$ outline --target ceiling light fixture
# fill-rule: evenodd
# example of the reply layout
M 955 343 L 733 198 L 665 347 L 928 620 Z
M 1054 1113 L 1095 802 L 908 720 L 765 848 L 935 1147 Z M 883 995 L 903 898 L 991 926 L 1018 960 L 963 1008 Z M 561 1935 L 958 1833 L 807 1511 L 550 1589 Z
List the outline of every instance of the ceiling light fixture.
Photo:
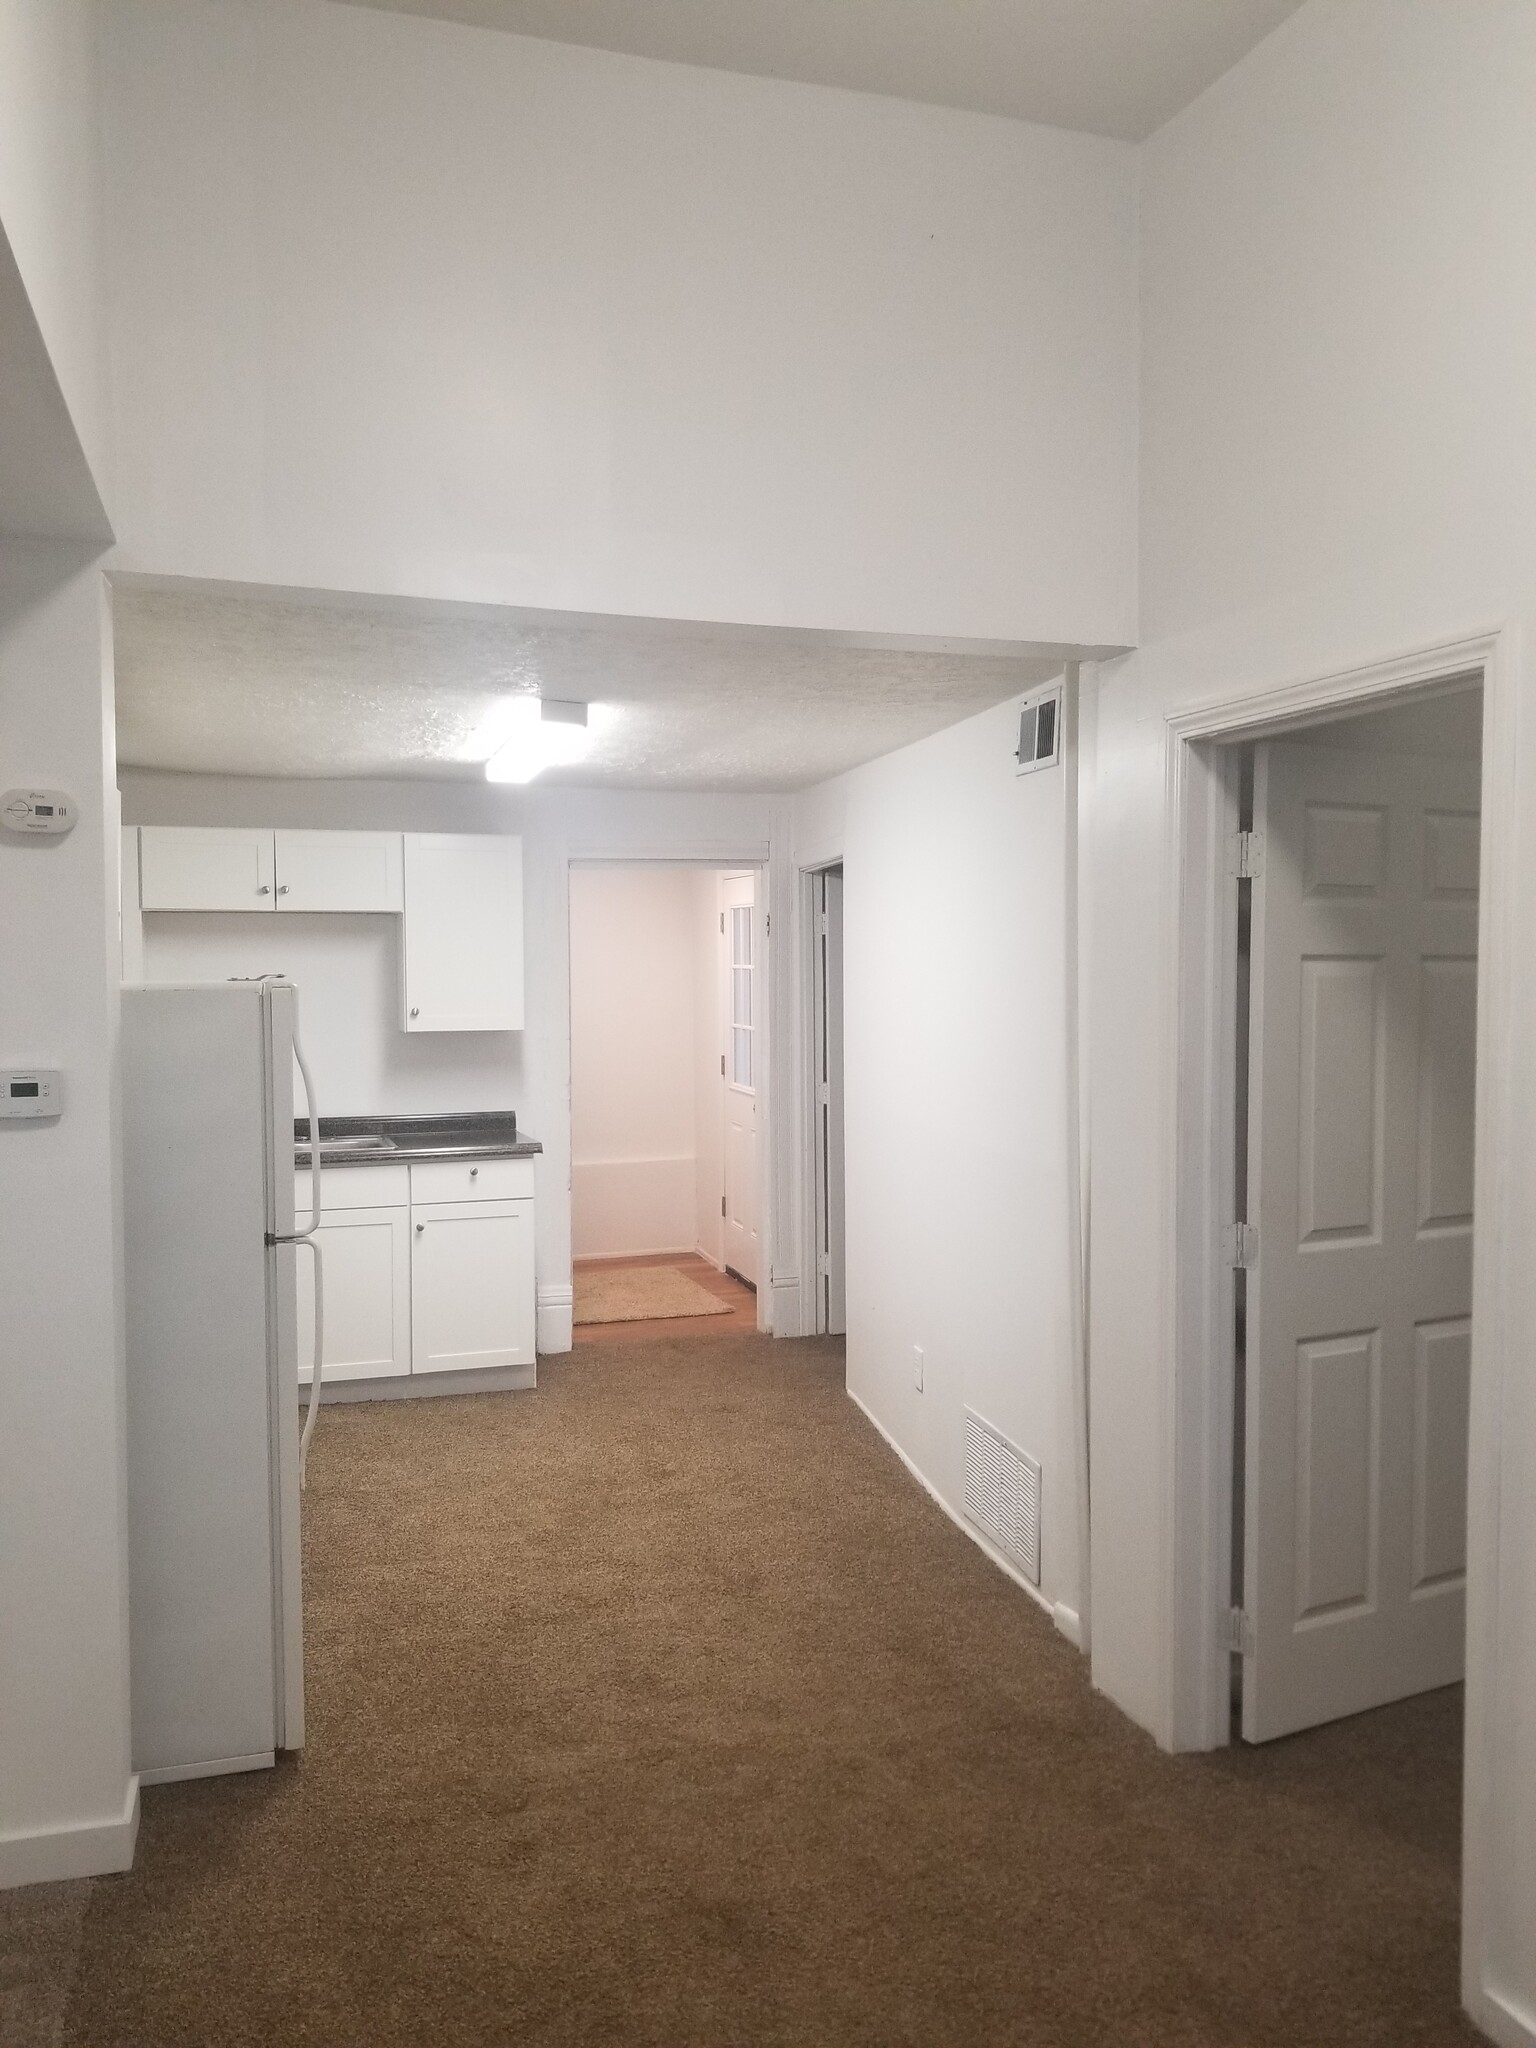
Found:
M 548 767 L 570 764 L 584 757 L 591 742 L 586 703 L 542 699 L 530 696 L 513 699 L 505 708 L 505 717 L 497 722 L 506 737 L 485 763 L 487 780 L 524 785 Z

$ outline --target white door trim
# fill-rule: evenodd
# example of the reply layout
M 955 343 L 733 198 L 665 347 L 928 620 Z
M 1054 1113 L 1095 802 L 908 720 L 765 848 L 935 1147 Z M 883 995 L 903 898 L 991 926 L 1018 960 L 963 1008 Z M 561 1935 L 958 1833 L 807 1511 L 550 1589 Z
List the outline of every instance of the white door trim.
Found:
M 817 1033 L 817 993 L 814 954 L 817 938 L 814 896 L 816 878 L 831 868 L 843 868 L 843 855 L 838 852 L 799 867 L 795 900 L 797 914 L 798 1064 L 795 1123 L 800 1287 L 800 1332 L 810 1337 L 821 1329 L 818 1280 L 817 1145 L 817 1087 L 815 1049 Z
M 1232 1212 L 1232 1068 L 1236 942 L 1234 893 L 1223 886 L 1227 836 L 1235 828 L 1236 804 L 1228 742 L 1271 736 L 1326 717 L 1349 715 L 1480 672 L 1483 685 L 1474 1272 L 1468 1557 L 1468 1630 L 1462 1956 L 1462 1994 L 1473 2016 L 1500 2040 L 1529 2042 L 1532 2035 L 1488 1979 L 1486 1942 L 1493 1874 L 1493 1706 L 1499 1667 L 1496 1603 L 1500 1548 L 1500 1413 L 1512 1338 L 1510 1301 L 1520 1247 L 1511 1225 L 1511 1179 L 1515 1163 L 1513 982 L 1517 963 L 1517 716 L 1512 629 L 1501 627 L 1254 695 L 1213 701 L 1167 717 L 1165 869 L 1173 1036 L 1164 1063 L 1164 1135 L 1174 1174 L 1164 1205 L 1164 1271 L 1171 1275 L 1165 1335 L 1171 1365 L 1163 1414 L 1171 1487 L 1164 1513 L 1171 1602 L 1171 1721 L 1174 1748 L 1213 1749 L 1229 1740 L 1228 1656 L 1222 1636 L 1231 1554 L 1231 1277 L 1220 1255 L 1221 1228 Z

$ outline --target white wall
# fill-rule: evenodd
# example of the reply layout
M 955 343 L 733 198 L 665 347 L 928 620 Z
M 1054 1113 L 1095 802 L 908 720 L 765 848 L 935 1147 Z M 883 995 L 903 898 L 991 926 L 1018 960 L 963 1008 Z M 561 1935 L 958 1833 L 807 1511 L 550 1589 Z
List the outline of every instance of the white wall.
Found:
M 96 9 L 91 0 L 0 0 L 0 218 L 77 435 L 100 493 L 108 497 L 108 434 L 98 208 L 96 58 Z
M 700 933 L 695 910 L 698 876 L 686 868 L 574 867 L 570 880 L 570 929 L 573 1251 L 576 1258 L 693 1250 L 697 1235 L 698 1183 L 697 1078 L 710 1050 L 696 1041 L 695 990 Z
M 1495 0 L 1314 0 L 1147 146 L 1143 187 L 1143 647 L 1101 680 L 1093 858 L 1093 1584 L 1095 1680 L 1164 1741 L 1189 1738 L 1171 1658 L 1175 1538 L 1168 1237 L 1174 1001 L 1171 943 L 1176 906 L 1168 840 L 1166 716 L 1181 707 L 1319 676 L 1504 623 L 1506 661 L 1490 703 L 1492 782 L 1536 816 L 1536 763 L 1528 732 L 1536 606 L 1536 414 L 1529 339 L 1536 330 L 1536 8 Z M 1498 1327 L 1479 1324 L 1480 1373 L 1502 1331 L 1521 1333 L 1503 1376 L 1497 1453 L 1475 1473 L 1472 1539 L 1489 1568 L 1473 1607 L 1469 1682 L 1468 1980 L 1477 2016 L 1504 2041 L 1536 2041 L 1536 1500 L 1536 1389 L 1523 1338 L 1536 1320 L 1536 1271 L 1526 1254 L 1536 1197 L 1536 982 L 1521 934 L 1485 931 L 1483 956 L 1507 1009 L 1493 1030 L 1498 1070 L 1482 1074 L 1515 1152 L 1501 1213 L 1479 1218 L 1479 1301 L 1499 1303 Z M 1536 885 L 1529 832 L 1520 831 L 1517 871 L 1488 880 L 1523 905 Z M 1489 1290 L 1500 1232 L 1513 1253 Z
M 481 782 L 266 781 L 255 778 L 211 778 L 126 771 L 122 778 L 124 823 L 251 824 L 329 828 L 519 832 L 523 837 L 528 1028 L 511 1043 L 492 1033 L 447 1055 L 438 1048 L 401 1054 L 389 1073 L 389 1107 L 415 1107 L 414 1093 L 430 1072 L 438 1106 L 474 1108 L 470 1089 L 518 1112 L 520 1125 L 545 1146 L 537 1168 L 537 1259 L 541 1351 L 564 1351 L 570 1344 L 571 1204 L 570 971 L 568 953 L 568 886 L 571 861 L 666 860 L 712 862 L 772 861 L 776 887 L 788 906 L 789 805 L 771 798 L 518 789 Z M 790 1304 L 799 1302 L 793 1255 L 786 1264 L 778 1327 L 791 1328 Z M 776 1225 L 778 1242 L 793 1246 L 792 1192 Z M 346 985 L 361 991 L 373 969 L 361 955 Z M 296 936 L 283 945 L 285 960 L 299 960 Z M 268 954 L 268 945 L 252 940 L 252 958 Z
M 144 916 L 144 979 L 151 981 L 216 981 L 277 971 L 288 975 L 300 989 L 302 1036 L 325 1116 L 517 1108 L 522 1088 L 522 1033 L 407 1033 L 400 1027 L 400 917 L 388 915 L 152 913 Z
M 1066 1185 L 1063 772 L 1016 776 L 1017 707 L 1006 704 L 810 792 L 799 801 L 795 856 L 802 867 L 841 857 L 844 870 L 844 953 L 847 1335 L 848 1387 L 954 1512 L 962 1505 L 964 1410 L 969 1406 L 1043 1465 L 1042 1592 L 1048 1604 L 1079 1608 L 1072 1410 Z M 915 1389 L 913 1346 L 925 1349 L 925 1390 Z
M 637 59 L 313 0 L 115 0 L 107 10 L 105 162 L 122 564 L 166 573 L 665 616 L 1123 644 L 1134 636 L 1135 151 L 1123 144 L 894 100 Z
M 0 1064 L 57 1066 L 63 1072 L 64 1110 L 57 1122 L 0 1124 L 0 1642 L 0 1885 L 120 1868 L 129 1860 L 137 1818 L 137 1781 L 130 1776 L 118 1112 L 114 1075 L 117 1022 L 116 833 L 110 683 L 104 687 L 104 605 L 102 576 L 73 553 L 0 542 L 0 721 L 8 779 L 61 787 L 76 796 L 80 821 L 65 839 L 4 839 L 0 851 Z

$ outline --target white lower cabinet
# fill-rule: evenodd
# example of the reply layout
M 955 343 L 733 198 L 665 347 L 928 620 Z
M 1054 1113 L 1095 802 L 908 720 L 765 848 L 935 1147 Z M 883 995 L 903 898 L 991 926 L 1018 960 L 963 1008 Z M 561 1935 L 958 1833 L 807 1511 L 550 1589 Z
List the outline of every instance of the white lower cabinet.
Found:
M 318 1238 L 324 1262 L 325 1379 L 328 1383 L 535 1367 L 534 1170 L 532 1159 L 490 1159 L 383 1164 L 334 1169 L 324 1176 L 322 1225 Z M 300 1384 L 312 1379 L 313 1259 L 301 1245 L 297 1253 Z M 296 1174 L 297 1226 L 303 1230 L 310 1219 L 310 1174 Z
M 324 1377 L 327 1382 L 407 1375 L 411 1368 L 411 1278 L 409 1209 L 401 1208 L 326 1209 L 317 1239 L 323 1259 Z M 298 1321 L 301 1383 L 308 1383 L 312 1372 L 313 1256 L 301 1246 L 297 1254 Z
M 535 1294 L 532 1202 L 488 1200 L 426 1205 L 412 1209 L 412 1372 L 419 1374 L 491 1369 L 535 1363 Z

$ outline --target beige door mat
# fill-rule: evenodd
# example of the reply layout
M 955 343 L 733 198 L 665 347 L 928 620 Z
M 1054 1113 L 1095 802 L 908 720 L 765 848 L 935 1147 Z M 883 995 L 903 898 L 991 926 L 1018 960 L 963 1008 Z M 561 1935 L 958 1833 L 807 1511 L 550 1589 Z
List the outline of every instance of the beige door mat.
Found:
M 620 1269 L 574 1269 L 574 1321 L 577 1325 L 731 1314 L 732 1306 L 674 1267 L 658 1266 Z

